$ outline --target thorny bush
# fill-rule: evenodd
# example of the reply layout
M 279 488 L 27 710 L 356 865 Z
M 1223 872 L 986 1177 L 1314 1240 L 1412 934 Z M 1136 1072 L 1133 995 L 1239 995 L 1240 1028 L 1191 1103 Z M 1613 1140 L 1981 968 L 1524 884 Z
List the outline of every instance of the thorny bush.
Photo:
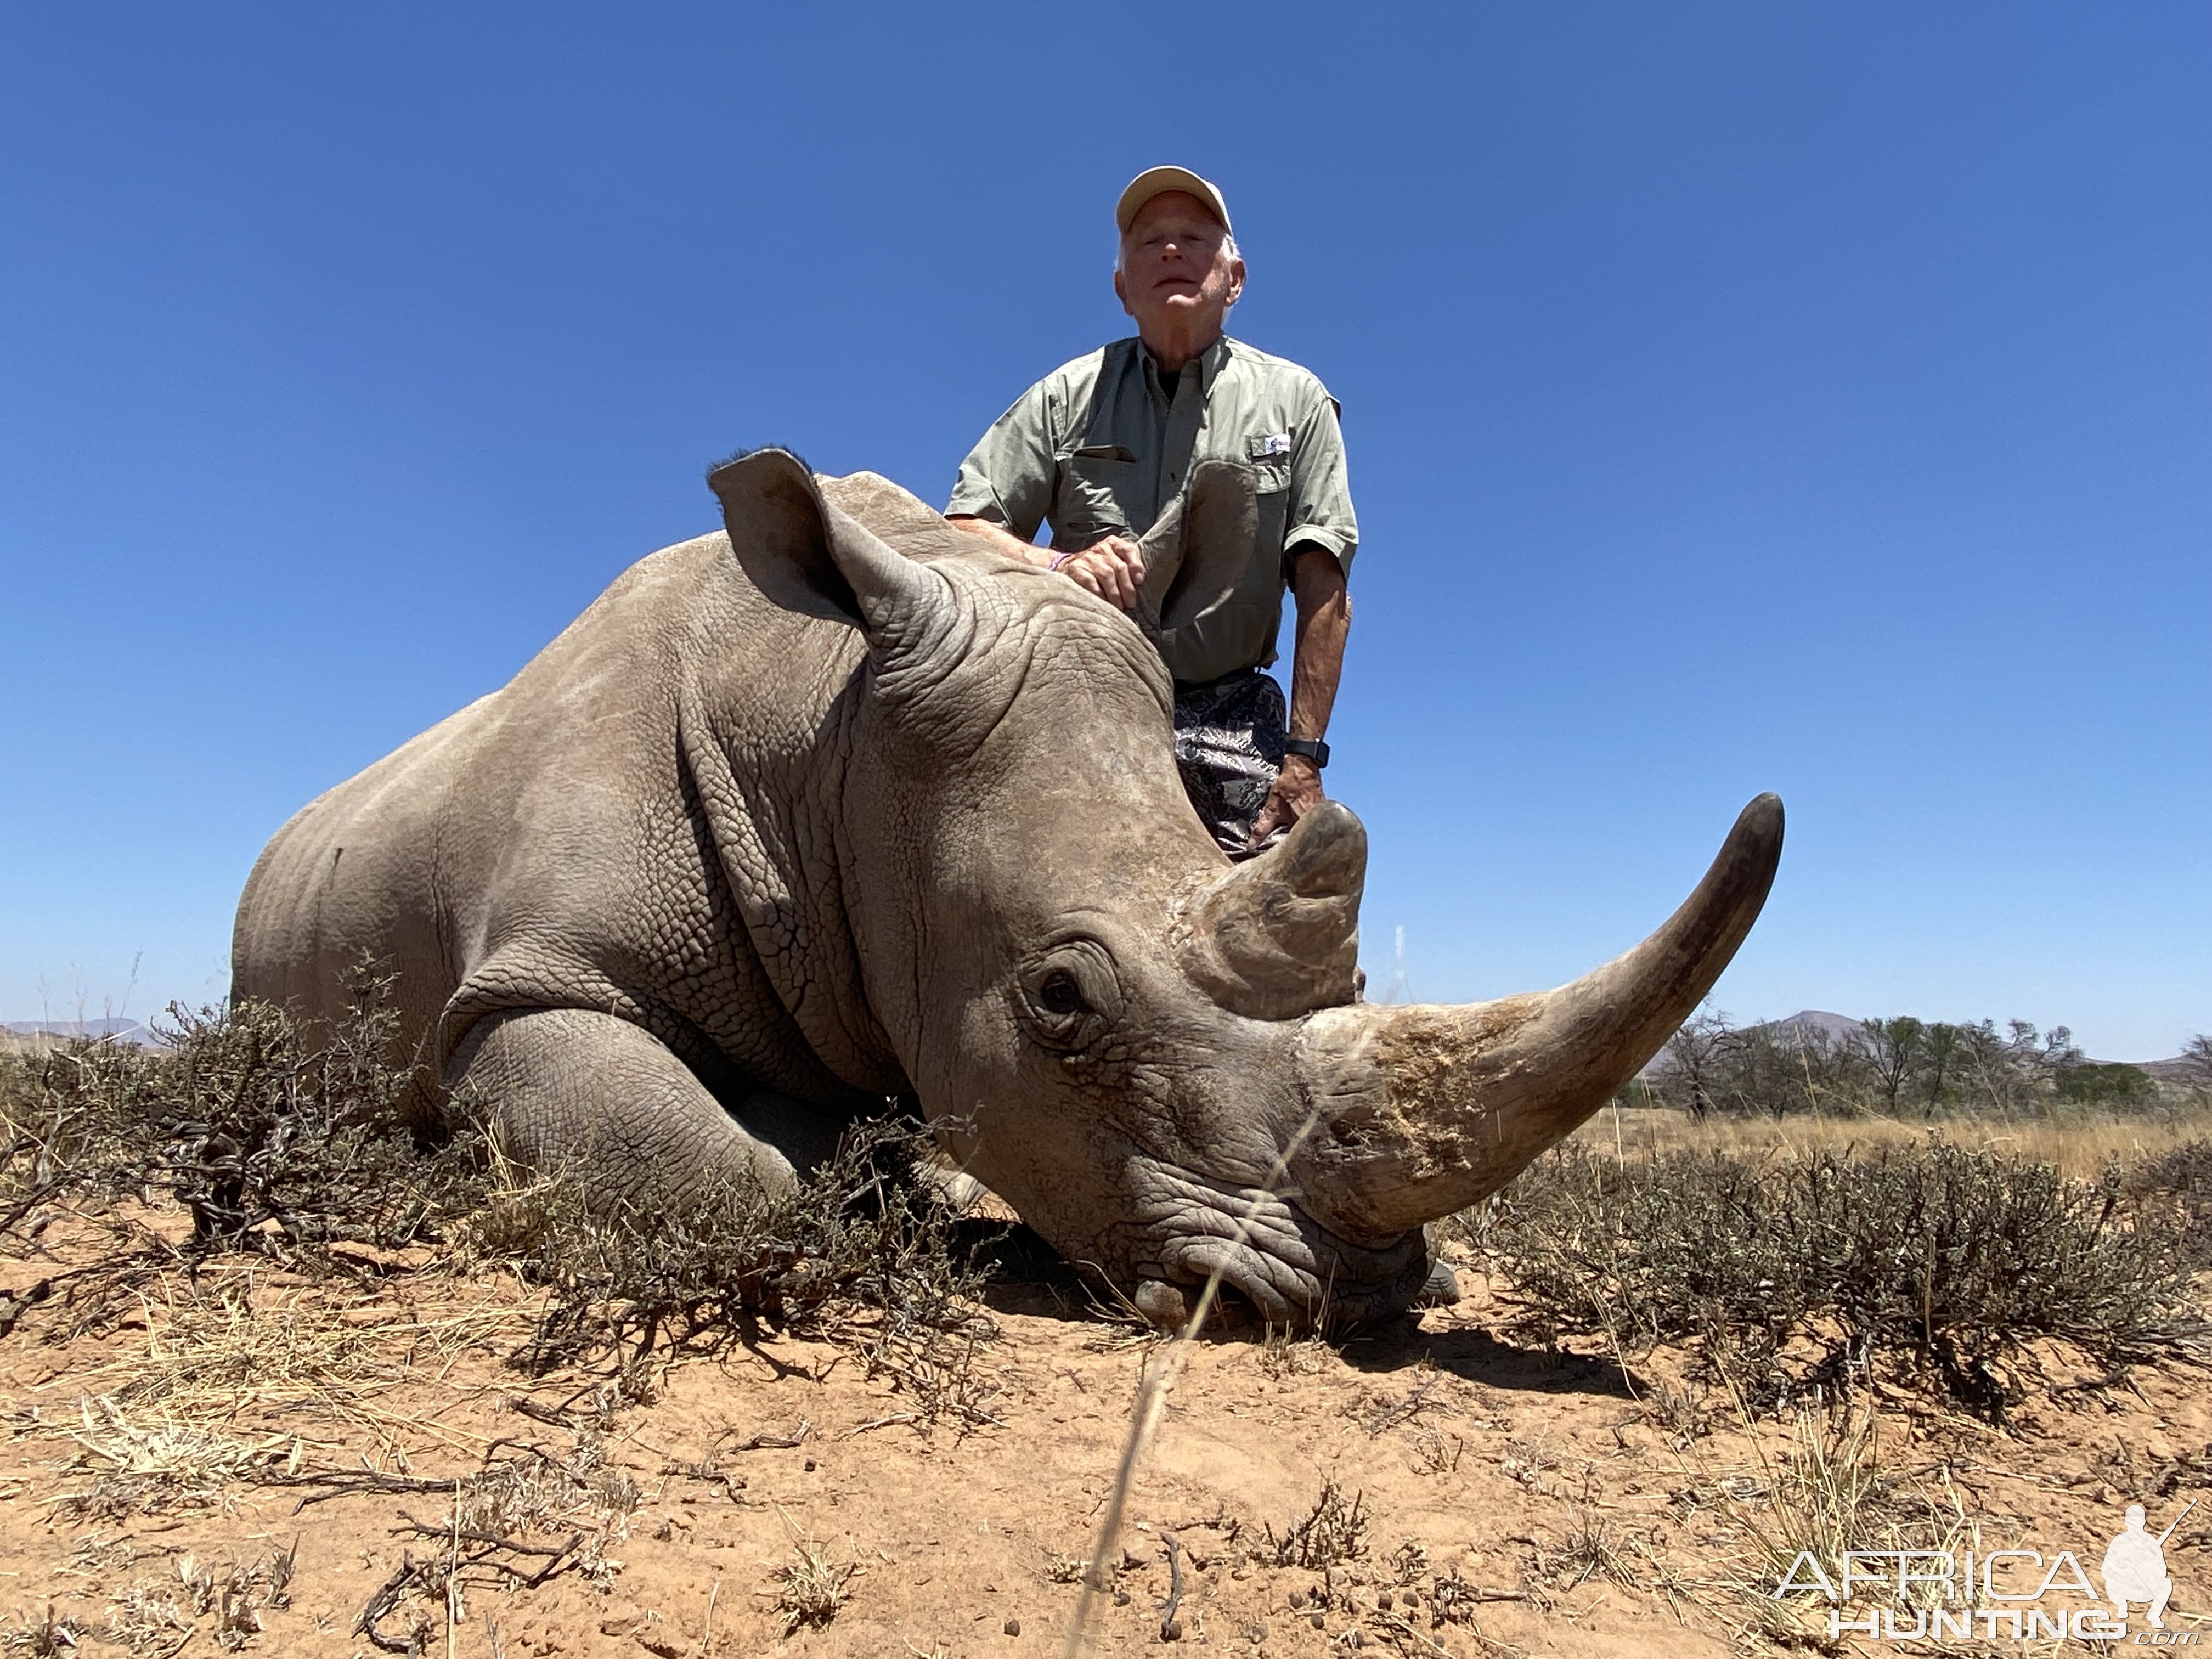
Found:
M 956 1212 L 916 1171 L 930 1145 L 927 1132 L 891 1118 L 854 1123 L 828 1162 L 779 1190 L 742 1174 L 611 1205 L 597 1200 L 573 1172 L 560 1172 L 501 1195 L 477 1225 L 478 1243 L 553 1291 L 526 1360 L 545 1368 L 605 1347 L 633 1365 L 666 1341 L 679 1345 L 751 1337 L 763 1325 L 807 1335 L 860 1336 L 872 1356 L 889 1357 L 887 1346 L 984 1330 L 973 1303 L 985 1275 L 974 1254 L 962 1248 Z
M 402 1121 L 412 1063 L 397 1042 L 393 979 L 363 963 L 351 975 L 349 1008 L 325 1028 L 306 1030 L 277 1007 L 250 1001 L 191 1014 L 173 1006 L 157 1051 L 96 1041 L 0 1054 L 0 1231 L 35 1231 L 60 1203 L 111 1210 L 122 1200 L 173 1200 L 191 1216 L 191 1237 L 175 1246 L 135 1223 L 117 1222 L 140 1245 L 102 1280 L 117 1288 L 180 1249 L 189 1262 L 224 1250 L 252 1250 L 309 1270 L 337 1265 L 328 1245 L 441 1243 L 464 1261 L 506 1265 L 551 1291 L 538 1334 L 520 1359 L 539 1370 L 604 1351 L 633 1368 L 665 1344 L 750 1337 L 762 1323 L 855 1343 L 915 1394 L 923 1415 L 981 1416 L 974 1352 L 994 1333 L 972 1303 L 984 1274 L 953 1211 L 919 1172 L 931 1138 L 910 1119 L 863 1120 L 850 1128 L 832 1159 L 780 1192 L 740 1178 L 641 1194 L 626 1205 L 596 1201 L 571 1170 L 530 1177 L 505 1161 L 472 1101 L 454 1099 L 441 1127 Z M 0 1291 L 0 1335 L 27 1304 Z
M 1686 1152 L 1623 1161 L 1571 1144 L 1554 1151 L 1460 1224 L 1510 1281 L 1534 1328 L 1604 1333 L 1625 1357 L 1662 1342 L 1695 1341 L 1703 1365 L 1765 1408 L 1816 1388 L 1845 1391 L 1874 1364 L 1923 1376 L 1961 1401 L 1997 1417 L 2015 1390 L 1994 1367 L 2027 1336 L 2057 1336 L 2116 1366 L 2168 1349 L 2202 1325 L 2189 1310 L 2187 1265 L 2170 1207 L 2133 1205 L 2117 1169 L 2095 1183 L 2068 1181 L 2045 1165 L 1933 1141 L 1854 1158 L 1833 1150 L 1767 1160 Z
M 277 1007 L 252 1001 L 192 1013 L 173 1004 L 155 1052 L 103 1041 L 66 1043 L 40 1055 L 15 1054 L 0 1103 L 6 1159 L 0 1163 L 0 1230 L 58 1197 L 167 1196 L 192 1217 L 191 1254 L 242 1248 L 275 1254 L 345 1240 L 393 1248 L 444 1236 L 457 1219 L 479 1211 L 490 1187 L 485 1137 L 462 1116 L 458 1133 L 418 1140 L 398 1115 L 411 1067 L 394 1060 L 393 980 L 362 964 L 352 972 L 346 1013 L 312 1036 Z
M 2191 1267 L 2200 1271 L 2212 1270 L 2212 1140 L 2197 1138 L 2135 1164 L 2125 1171 L 2125 1188 L 2140 1209 L 2163 1212 L 2179 1237 Z

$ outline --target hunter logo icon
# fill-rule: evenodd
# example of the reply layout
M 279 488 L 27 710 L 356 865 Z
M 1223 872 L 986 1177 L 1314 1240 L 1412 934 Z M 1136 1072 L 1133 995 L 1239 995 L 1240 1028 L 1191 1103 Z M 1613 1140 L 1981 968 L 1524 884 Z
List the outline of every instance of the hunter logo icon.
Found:
M 2153 1629 L 2164 1630 L 2163 1613 L 2174 1588 L 2163 1560 L 2163 1546 L 2197 1501 L 2194 1498 L 2164 1531 L 2154 1536 L 2146 1531 L 2146 1511 L 2142 1504 L 2130 1505 L 2125 1511 L 2125 1530 L 2112 1539 L 2103 1559 L 2102 1575 L 2107 1596 L 2123 1621 L 2127 1618 L 2130 1602 L 2147 1603 L 2147 1620 Z
M 2135 1645 L 2196 1648 L 2200 1632 L 2168 1632 L 2163 1618 L 2176 1588 L 2164 1562 L 2164 1547 L 2200 1500 L 2192 1498 L 2160 1534 L 2149 1533 L 2143 1505 L 2127 1506 L 2124 1530 L 2112 1539 L 2101 1561 L 2102 1596 L 2075 1553 L 2063 1550 L 2052 1558 L 2030 1548 L 1850 1550 L 1825 1562 L 1814 1550 L 1800 1551 L 1771 1593 L 1777 1601 L 1811 1593 L 1826 1600 L 1829 1639 L 1851 1634 L 1893 1644 L 1980 1639 L 2114 1641 L 2130 1638 L 2130 1606 L 2144 1607 L 2147 1627 L 2132 1633 Z M 1868 1590 L 1880 1599 L 1871 1607 L 1860 1600 Z

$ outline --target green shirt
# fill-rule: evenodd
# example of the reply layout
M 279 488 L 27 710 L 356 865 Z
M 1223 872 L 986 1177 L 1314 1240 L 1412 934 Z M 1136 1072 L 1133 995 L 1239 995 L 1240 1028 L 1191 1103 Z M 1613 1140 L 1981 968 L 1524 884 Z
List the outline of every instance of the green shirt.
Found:
M 1194 684 L 1275 660 L 1288 549 L 1306 543 L 1326 549 L 1348 573 L 1358 539 L 1335 402 L 1309 370 L 1225 337 L 1184 368 L 1170 398 L 1152 356 L 1134 337 L 1116 342 L 1065 365 L 1036 384 L 988 429 L 963 463 L 946 514 L 978 517 L 1029 541 L 1048 520 L 1054 550 L 1083 550 L 1109 534 L 1141 535 L 1175 497 L 1196 461 L 1223 459 L 1251 466 L 1258 476 L 1260 533 L 1253 563 L 1226 599 L 1167 643 L 1168 666 L 1177 681 Z

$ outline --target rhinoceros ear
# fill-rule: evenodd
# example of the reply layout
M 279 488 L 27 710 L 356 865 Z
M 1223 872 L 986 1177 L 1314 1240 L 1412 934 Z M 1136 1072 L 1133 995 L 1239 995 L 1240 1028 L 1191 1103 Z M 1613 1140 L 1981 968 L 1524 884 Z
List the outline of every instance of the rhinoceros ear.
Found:
M 857 623 L 877 651 L 917 640 L 950 599 L 945 579 L 927 567 L 906 557 L 824 499 L 810 470 L 788 451 L 769 448 L 742 454 L 710 470 L 708 482 L 721 504 L 732 553 L 748 576 L 772 602 L 803 613 Z
M 1207 460 L 1194 467 L 1185 491 L 1172 502 L 1140 541 L 1147 571 L 1139 592 L 1142 617 L 1152 629 L 1164 633 L 1186 625 L 1228 598 L 1249 562 L 1258 530 L 1256 483 L 1252 469 L 1228 461 Z

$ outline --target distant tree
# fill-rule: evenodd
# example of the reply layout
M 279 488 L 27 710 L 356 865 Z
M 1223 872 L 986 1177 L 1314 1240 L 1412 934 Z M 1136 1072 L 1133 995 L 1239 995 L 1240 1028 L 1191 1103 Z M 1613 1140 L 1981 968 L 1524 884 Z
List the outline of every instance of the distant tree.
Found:
M 1713 1091 L 1725 1050 L 1735 1035 L 1724 1013 L 1706 1007 L 1684 1024 L 1665 1046 L 1673 1084 L 1694 1121 L 1703 1122 L 1714 1107 Z
M 1893 1115 L 1910 1081 L 1921 1066 L 1926 1046 L 1926 1028 L 1921 1021 L 1907 1015 L 1887 1019 L 1863 1020 L 1861 1044 L 1872 1073 L 1873 1085 L 1886 1112 Z
M 2212 1035 L 2200 1033 L 2191 1036 L 2184 1048 L 2182 1057 L 2184 1083 L 2200 1102 L 2212 1097 Z
M 2031 1083 L 2021 1072 L 2012 1043 L 1998 1032 L 1994 1022 L 1985 1019 L 1959 1028 L 1963 1054 L 1958 1073 L 1968 1107 L 1999 1116 L 2011 1115 L 2031 1095 Z
M 1858 1043 L 1826 1030 L 1807 1031 L 1796 1055 L 1797 1075 L 1808 1109 L 1854 1115 L 1863 1111 L 1867 1080 L 1867 1066 Z
M 1931 1116 L 1942 1103 L 1946 1085 L 1955 1081 L 1955 1073 L 1967 1062 L 1969 1048 L 1967 1030 L 1955 1024 L 1931 1021 L 1925 1028 L 1923 1043 L 1923 1066 L 1925 1087 L 1924 1103 L 1926 1110 Z
M 2046 1076 L 2053 1075 L 2062 1068 L 2081 1064 L 2085 1059 L 2082 1050 L 2073 1042 L 2069 1028 L 2060 1024 L 2044 1035 L 2037 1062 Z M 2034 1028 L 2021 1022 L 2013 1022 L 2015 1031 L 2024 1030 L 2031 1041 L 2033 1037 Z
M 1731 1109 L 1746 1115 L 1760 1114 L 1780 1119 L 1804 1099 L 1796 1071 L 1800 1032 L 1779 1032 L 1774 1025 L 1761 1024 L 1734 1031 L 1721 1050 L 1718 1094 Z
M 2138 1107 L 2156 1103 L 2159 1096 L 2154 1080 L 2139 1066 L 2120 1063 L 2097 1063 L 2084 1060 L 2057 1066 L 2053 1077 L 2055 1096 L 2060 1100 L 2078 1104 L 2122 1107 Z

